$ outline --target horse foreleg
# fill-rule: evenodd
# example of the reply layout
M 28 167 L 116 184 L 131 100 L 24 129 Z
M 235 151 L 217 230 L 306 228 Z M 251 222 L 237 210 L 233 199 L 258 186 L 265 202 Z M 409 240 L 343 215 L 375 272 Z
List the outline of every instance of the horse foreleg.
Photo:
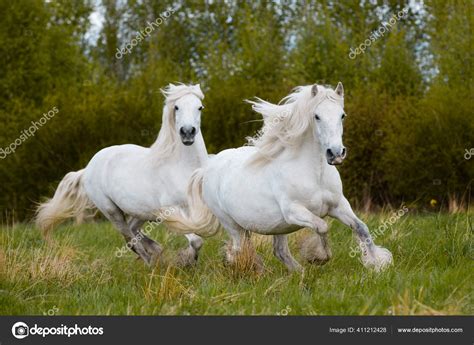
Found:
M 283 205 L 282 209 L 284 218 L 288 224 L 295 225 L 312 229 L 315 234 L 304 241 L 301 247 L 301 254 L 308 262 L 321 264 L 325 263 L 330 259 L 332 255 L 327 237 L 327 230 L 328 228 L 326 222 L 321 218 L 315 215 L 305 207 L 303 205 L 296 203 L 289 203 Z
M 283 262 L 290 271 L 301 271 L 302 267 L 293 257 L 289 249 L 288 244 L 288 240 L 287 235 L 273 235 L 273 248 L 274 248 L 273 252 L 276 257 L 282 262 Z
M 360 247 L 362 250 L 362 263 L 367 267 L 373 268 L 378 271 L 393 263 L 393 258 L 391 252 L 384 248 L 375 245 L 369 232 L 367 225 L 360 220 L 354 213 L 348 201 L 343 197 L 338 207 L 330 211 L 331 216 L 338 219 L 343 223 L 350 227 L 358 238 Z
M 110 207 L 104 208 L 101 209 L 102 213 L 111 221 L 122 234 L 127 242 L 128 246 L 144 260 L 148 265 L 152 265 L 151 256 L 147 252 L 142 244 L 142 242 L 138 240 L 134 234 L 130 229 L 129 225 L 125 219 L 125 217 L 122 211 L 111 203 Z

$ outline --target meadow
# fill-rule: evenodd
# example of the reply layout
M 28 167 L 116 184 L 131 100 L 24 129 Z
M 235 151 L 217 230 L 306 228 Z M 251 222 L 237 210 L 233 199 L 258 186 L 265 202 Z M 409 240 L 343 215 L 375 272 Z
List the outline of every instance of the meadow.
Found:
M 270 237 L 254 236 L 252 240 L 265 265 L 263 273 L 236 270 L 224 264 L 222 248 L 226 239 L 224 232 L 206 240 L 196 267 L 179 268 L 171 263 L 178 249 L 186 245 L 186 240 L 159 227 L 151 233 L 166 249 L 162 261 L 153 269 L 146 266 L 131 253 L 119 258 L 115 254 L 117 249 L 125 245 L 122 238 L 109 222 L 64 225 L 55 232 L 51 243 L 46 243 L 38 230 L 30 225 L 3 226 L 0 230 L 0 315 L 259 315 L 445 315 L 474 313 L 473 288 L 474 276 L 473 211 L 459 214 L 409 213 L 401 218 L 377 239 L 377 243 L 391 250 L 394 256 L 394 265 L 384 272 L 376 273 L 364 268 L 357 257 L 353 258 L 349 255 L 351 247 L 356 245 L 350 230 L 335 220 L 330 223 L 330 241 L 334 257 L 324 266 L 305 264 L 304 273 L 289 273 L 273 255 Z M 303 259 L 297 255 L 299 245 L 309 234 L 307 229 L 290 235 L 290 248 L 301 263 Z M 390 215 L 383 213 L 362 216 L 372 230 L 377 227 Z

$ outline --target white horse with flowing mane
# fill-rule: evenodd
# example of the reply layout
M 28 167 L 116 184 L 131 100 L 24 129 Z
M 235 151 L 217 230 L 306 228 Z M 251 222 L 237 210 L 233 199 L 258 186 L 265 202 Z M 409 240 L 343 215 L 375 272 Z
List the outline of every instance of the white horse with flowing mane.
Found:
M 162 91 L 166 99 L 163 111 L 162 126 L 156 141 L 150 148 L 129 144 L 104 148 L 93 157 L 85 169 L 67 174 L 60 183 L 52 199 L 39 205 L 35 222 L 46 233 L 67 218 L 83 218 L 88 211 L 97 208 L 116 226 L 132 249 L 147 263 L 151 265 L 158 258 L 162 251 L 161 246 L 141 232 L 141 228 L 145 221 L 156 220 L 160 215 L 160 210 L 168 206 L 185 203 L 188 180 L 195 169 L 201 167 L 207 160 L 207 152 L 200 128 L 203 93 L 198 85 L 171 84 Z M 198 236 L 190 233 L 186 235 L 190 246 L 182 252 L 185 261 L 189 263 L 196 259 L 203 240 Z
M 324 262 L 332 256 L 327 239 L 327 223 L 321 218 L 330 215 L 353 229 L 364 249 L 362 259 L 364 265 L 379 270 L 392 262 L 392 256 L 389 251 L 374 244 L 367 227 L 354 213 L 343 193 L 342 183 L 338 171 L 334 165 L 341 164 L 346 155 L 346 150 L 342 143 L 344 108 L 343 86 L 340 82 L 334 90 L 318 85 L 300 86 L 277 105 L 259 99 L 253 103 L 253 109 L 264 117 L 264 126 L 260 134 L 249 140 L 249 146 L 225 150 L 213 157 L 204 167 L 197 170 L 191 178 L 188 193 L 189 212 L 181 208 L 167 219 L 174 227 L 187 231 L 191 229 L 197 233 L 208 231 L 215 226 L 214 215 L 231 236 L 232 244 L 225 255 L 231 263 L 241 251 L 246 233 L 253 232 L 266 235 L 274 235 L 274 254 L 291 270 L 298 270 L 302 267 L 292 256 L 288 247 L 287 234 L 304 227 L 314 230 L 315 236 L 310 245 L 306 244 L 313 252 L 306 256 L 313 261 Z

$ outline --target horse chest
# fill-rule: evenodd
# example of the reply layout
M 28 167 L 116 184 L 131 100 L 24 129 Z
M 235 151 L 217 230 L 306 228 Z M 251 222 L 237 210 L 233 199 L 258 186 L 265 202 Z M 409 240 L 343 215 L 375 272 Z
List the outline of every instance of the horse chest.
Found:
M 319 216 L 325 216 L 330 208 L 334 206 L 338 198 L 337 194 L 327 188 L 324 188 L 324 181 L 318 181 L 318 179 L 312 178 L 313 179 L 308 178 L 306 179 L 301 179 L 298 181 L 294 181 L 286 185 L 286 190 L 290 200 L 305 206 L 309 210 L 313 213 Z

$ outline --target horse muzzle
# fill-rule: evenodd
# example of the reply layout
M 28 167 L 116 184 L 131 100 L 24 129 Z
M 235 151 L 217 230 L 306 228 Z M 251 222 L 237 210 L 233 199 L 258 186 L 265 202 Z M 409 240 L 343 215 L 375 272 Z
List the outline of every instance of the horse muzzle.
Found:
M 184 145 L 189 146 L 193 144 L 196 133 L 196 128 L 194 127 L 181 127 L 179 132 L 181 137 L 181 140 Z
M 341 165 L 346 156 L 347 152 L 347 151 L 345 147 L 341 147 L 340 149 L 327 149 L 326 151 L 326 155 L 327 163 L 331 165 Z

